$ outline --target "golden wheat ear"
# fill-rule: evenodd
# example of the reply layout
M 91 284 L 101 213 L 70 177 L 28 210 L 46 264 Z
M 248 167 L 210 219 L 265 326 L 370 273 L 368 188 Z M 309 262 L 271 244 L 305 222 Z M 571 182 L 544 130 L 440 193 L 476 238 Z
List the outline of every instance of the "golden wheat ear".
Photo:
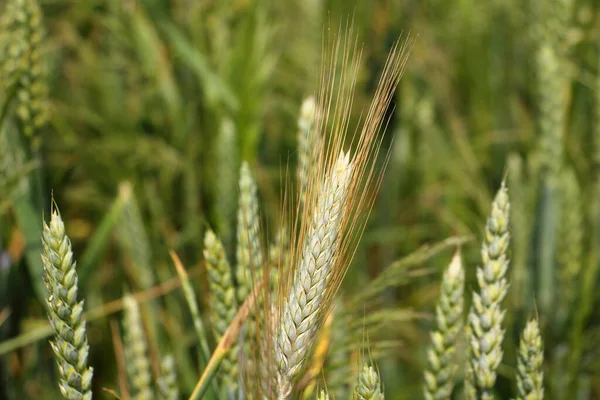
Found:
M 399 41 L 392 47 L 373 99 L 356 129 L 349 129 L 355 84 L 361 60 L 361 50 L 351 26 L 346 27 L 327 37 L 318 91 L 315 102 L 310 148 L 312 153 L 304 174 L 306 181 L 300 195 L 287 197 L 297 202 L 289 206 L 292 225 L 284 218 L 285 224 L 290 227 L 289 235 L 290 251 L 283 265 L 278 265 L 279 276 L 277 292 L 261 311 L 265 313 L 264 337 L 256 341 L 265 349 L 261 353 L 260 367 L 265 371 L 262 392 L 255 397 L 286 399 L 292 394 L 295 382 L 303 369 L 314 345 L 315 337 L 331 305 L 333 298 L 354 255 L 381 181 L 383 168 L 377 168 L 386 121 L 385 117 L 405 66 L 412 40 Z

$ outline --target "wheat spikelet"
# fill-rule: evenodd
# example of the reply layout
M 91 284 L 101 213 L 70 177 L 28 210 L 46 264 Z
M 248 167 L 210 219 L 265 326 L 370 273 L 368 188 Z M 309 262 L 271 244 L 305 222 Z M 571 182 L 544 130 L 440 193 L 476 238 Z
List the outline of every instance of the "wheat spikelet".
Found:
M 210 292 L 211 319 L 213 328 L 217 342 L 220 341 L 237 312 L 237 308 L 235 294 L 230 266 L 227 261 L 224 249 L 221 243 L 212 231 L 208 230 L 205 235 L 204 246 L 204 255 L 206 262 Z M 228 354 L 221 364 L 221 374 L 224 385 L 230 394 L 236 393 L 238 384 L 238 372 L 237 365 L 238 347 L 234 344 Z
M 508 285 L 505 275 L 507 271 L 509 262 L 507 254 L 510 239 L 509 228 L 509 199 L 507 190 L 504 181 L 492 204 L 492 211 L 485 228 L 485 233 L 481 251 L 483 266 L 477 269 L 477 279 L 479 287 L 479 293 L 473 293 L 473 302 L 468 316 L 469 364 L 467 374 L 470 378 L 469 382 L 475 390 L 477 399 L 487 400 L 493 398 L 493 389 L 496 379 L 496 371 L 502 359 L 502 342 L 504 335 L 502 324 L 506 312 L 501 309 L 501 303 L 507 293 Z
M 316 398 L 316 400 L 329 400 L 330 398 L 328 394 L 325 390 L 321 390 L 317 395 Z
M 179 399 L 179 390 L 177 386 L 177 377 L 174 357 L 170 354 L 162 358 L 160 369 L 160 375 L 157 381 L 158 400 L 175 400 Z
M 518 353 L 517 382 L 518 393 L 517 400 L 543 400 L 544 396 L 543 379 L 543 352 L 542 341 L 538 325 L 536 320 L 530 320 L 525 328 L 520 343 Z
M 340 244 L 338 237 L 344 204 L 346 200 L 352 174 L 352 165 L 349 159 L 349 155 L 342 152 L 330 176 L 326 179 L 320 192 L 320 201 L 312 218 L 312 226 L 309 232 L 303 255 L 292 282 L 291 289 L 283 310 L 283 315 L 277 339 L 277 353 L 280 377 L 278 377 L 279 393 L 280 398 L 286 398 L 291 390 L 291 383 L 298 374 L 311 348 L 318 322 L 319 312 L 326 293 L 326 282 Z
M 0 84 L 5 90 L 16 84 L 16 113 L 22 123 L 24 133 L 29 136 L 33 135 L 48 121 L 48 97 L 47 74 L 43 51 L 45 32 L 42 21 L 42 14 L 39 4 L 34 0 L 9 0 L 0 21 L 0 29 L 2 33 L 0 39 Z
M 44 249 L 42 255 L 44 266 L 44 281 L 49 294 L 47 301 L 49 320 L 54 333 L 54 339 L 51 344 L 56 357 L 60 376 L 59 388 L 63 396 L 69 400 L 88 400 L 92 399 L 91 384 L 93 369 L 87 365 L 89 348 L 86 333 L 86 323 L 83 317 L 83 301 L 77 301 L 78 287 L 78 279 L 70 241 L 65 231 L 65 227 L 57 208 L 53 207 L 49 224 L 44 223 L 43 227 L 42 238 Z
M 461 329 L 463 313 L 464 275 L 459 251 L 454 256 L 443 278 L 441 293 L 436 310 L 436 321 L 437 329 L 431 333 L 432 344 L 427 352 L 428 368 L 425 373 L 425 383 L 424 392 L 426 400 L 435 400 L 450 399 L 454 384 L 454 377 L 457 367 L 455 361 L 457 341 Z
M 151 374 L 151 368 L 147 353 L 147 344 L 144 332 L 138 304 L 134 297 L 128 294 L 124 298 L 124 317 L 123 321 L 125 358 L 127 363 L 127 370 L 132 389 L 132 400 L 149 400 L 154 398 L 151 386 L 152 377 Z
M 379 374 L 372 365 L 364 365 L 362 370 L 358 378 L 358 382 L 355 389 L 354 398 L 357 400 L 384 400 L 384 395 L 381 389 L 381 383 Z

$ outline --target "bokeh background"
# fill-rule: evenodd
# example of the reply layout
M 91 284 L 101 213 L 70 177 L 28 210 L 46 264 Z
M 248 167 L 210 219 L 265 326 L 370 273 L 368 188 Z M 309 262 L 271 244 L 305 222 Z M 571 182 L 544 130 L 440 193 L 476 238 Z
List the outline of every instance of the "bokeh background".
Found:
M 121 319 L 119 300 L 126 291 L 145 291 L 156 296 L 148 304 L 159 323 L 150 347 L 157 353 L 168 347 L 175 355 L 182 394 L 189 394 L 200 374 L 193 325 L 181 289 L 163 285 L 177 276 L 167 251 L 174 250 L 188 268 L 203 314 L 206 310 L 207 283 L 202 263 L 203 236 L 208 226 L 218 231 L 233 260 L 239 166 L 247 160 L 258 184 L 265 244 L 274 241 L 279 223 L 283 175 L 296 167 L 297 125 L 301 102 L 317 90 L 323 33 L 351 19 L 363 45 L 363 62 L 357 82 L 355 116 L 368 105 L 392 42 L 412 37 L 412 52 L 389 114 L 390 122 L 383 143 L 390 156 L 378 199 L 358 251 L 338 296 L 344 317 L 332 322 L 339 353 L 352 360 L 336 365 L 334 350 L 321 376 L 352 374 L 367 344 L 382 373 L 388 399 L 420 399 L 425 356 L 441 275 L 457 245 L 461 245 L 467 276 L 467 298 L 476 286 L 475 275 L 484 226 L 494 194 L 506 177 L 511 195 L 512 239 L 504 353 L 497 386 L 499 398 L 514 396 L 517 340 L 527 318 L 538 315 L 545 342 L 546 397 L 550 399 L 592 399 L 600 397 L 600 367 L 597 288 L 600 240 L 600 103 L 598 3 L 591 0 L 425 0 L 419 1 L 269 0 L 40 0 L 47 35 L 42 47 L 48 79 L 47 122 L 0 145 L 0 391 L 0 399 L 58 398 L 56 367 L 48 341 L 47 319 L 44 313 L 40 234 L 43 217 L 48 216 L 52 192 L 63 216 L 78 259 L 79 291 L 90 313 L 88 328 L 96 398 L 113 398 L 101 388 L 118 389 L 110 322 Z M 356 302 L 351 294 L 388 269 L 390 278 L 366 301 Z

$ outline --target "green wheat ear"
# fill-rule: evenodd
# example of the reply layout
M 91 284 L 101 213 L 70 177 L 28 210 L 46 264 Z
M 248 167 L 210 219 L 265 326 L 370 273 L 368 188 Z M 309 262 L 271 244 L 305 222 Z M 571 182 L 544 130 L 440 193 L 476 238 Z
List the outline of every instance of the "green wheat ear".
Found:
M 316 400 L 329 400 L 330 398 L 329 396 L 325 390 L 321 390 L 317 395 Z
M 230 265 L 227 259 L 222 243 L 216 236 L 213 231 L 209 230 L 206 233 L 204 243 L 204 255 L 208 277 L 208 281 L 210 290 L 210 301 L 211 311 L 210 315 L 215 336 L 217 342 L 221 340 L 226 331 L 237 312 L 237 305 L 235 297 L 235 293 Z M 238 370 L 237 366 L 238 358 L 238 347 L 235 343 L 231 348 L 227 356 L 223 359 L 220 371 L 223 383 L 227 390 L 232 396 L 236 393 L 238 386 Z
M 236 277 L 238 285 L 237 301 L 241 304 L 252 290 L 255 282 L 261 275 L 263 259 L 262 257 L 259 230 L 259 210 L 257 194 L 257 188 L 247 163 L 243 162 L 240 170 L 239 189 L 239 200 L 236 255 L 237 259 Z
M 516 400 L 543 400 L 544 395 L 543 380 L 543 347 L 537 320 L 531 320 L 524 329 L 519 348 L 518 355 L 517 380 L 518 395 Z
M 454 384 L 454 377 L 456 370 L 455 356 L 458 336 L 462 329 L 464 282 L 465 278 L 460 256 L 460 252 L 457 251 L 443 277 L 441 292 L 436 311 L 436 330 L 431 333 L 431 344 L 427 353 L 428 367 L 424 376 L 425 380 L 424 397 L 428 400 L 434 400 L 450 399 Z
M 469 364 L 467 370 L 467 381 L 466 394 L 469 399 L 475 398 L 484 400 L 493 399 L 493 390 L 496 380 L 496 371 L 501 362 L 503 356 L 502 347 L 504 332 L 502 325 L 506 312 L 500 307 L 508 289 L 506 274 L 509 265 L 508 250 L 510 238 L 509 227 L 509 215 L 510 207 L 507 189 L 504 181 L 492 204 L 492 210 L 485 229 L 485 234 L 481 252 L 482 256 L 483 266 L 477 269 L 478 293 L 473 293 L 472 305 L 469 313 L 467 333 L 469 348 Z
M 177 385 L 177 379 L 175 361 L 172 355 L 169 354 L 162 359 L 160 370 L 160 376 L 157 381 L 158 397 L 161 400 L 177 400 L 179 397 L 179 391 Z
M 0 87 L 6 90 L 16 84 L 16 112 L 23 125 L 24 134 L 32 136 L 48 121 L 48 100 L 47 67 L 45 63 L 43 51 L 45 32 L 42 21 L 42 13 L 38 2 L 34 0 L 9 0 L 0 20 L 0 69 Z
M 70 241 L 65 232 L 65 227 L 57 208 L 53 207 L 49 225 L 44 222 L 42 235 L 43 247 L 42 259 L 44 264 L 44 281 L 49 294 L 47 301 L 49 318 L 54 334 L 54 339 L 51 344 L 56 357 L 60 376 L 59 387 L 62 394 L 67 400 L 88 400 L 92 399 L 91 384 L 93 369 L 87 365 L 89 348 L 86 332 L 86 323 L 83 317 L 83 301 L 77 301 L 78 287 L 78 279 Z
M 362 370 L 359 376 L 357 385 L 355 389 L 355 394 L 354 398 L 357 400 L 384 400 L 384 395 L 381 389 L 381 382 L 379 374 L 372 365 L 364 365 Z
M 144 332 L 138 304 L 134 297 L 129 294 L 124 297 L 124 321 L 123 319 L 125 357 L 127 365 L 127 370 L 133 391 L 131 399 L 136 400 L 149 400 L 154 398 L 151 387 L 152 376 L 150 363 L 147 354 L 147 344 Z

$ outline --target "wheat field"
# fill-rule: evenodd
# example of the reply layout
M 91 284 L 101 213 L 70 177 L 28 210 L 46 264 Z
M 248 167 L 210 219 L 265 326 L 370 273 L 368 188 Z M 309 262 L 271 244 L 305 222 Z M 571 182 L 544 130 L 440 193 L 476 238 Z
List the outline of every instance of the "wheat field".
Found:
M 600 281 L 600 6 L 589 0 L 422 1 L 260 0 L 4 0 L 0 2 L 0 399 L 158 399 L 263 399 L 590 400 L 600 398 L 600 300 L 596 292 Z

